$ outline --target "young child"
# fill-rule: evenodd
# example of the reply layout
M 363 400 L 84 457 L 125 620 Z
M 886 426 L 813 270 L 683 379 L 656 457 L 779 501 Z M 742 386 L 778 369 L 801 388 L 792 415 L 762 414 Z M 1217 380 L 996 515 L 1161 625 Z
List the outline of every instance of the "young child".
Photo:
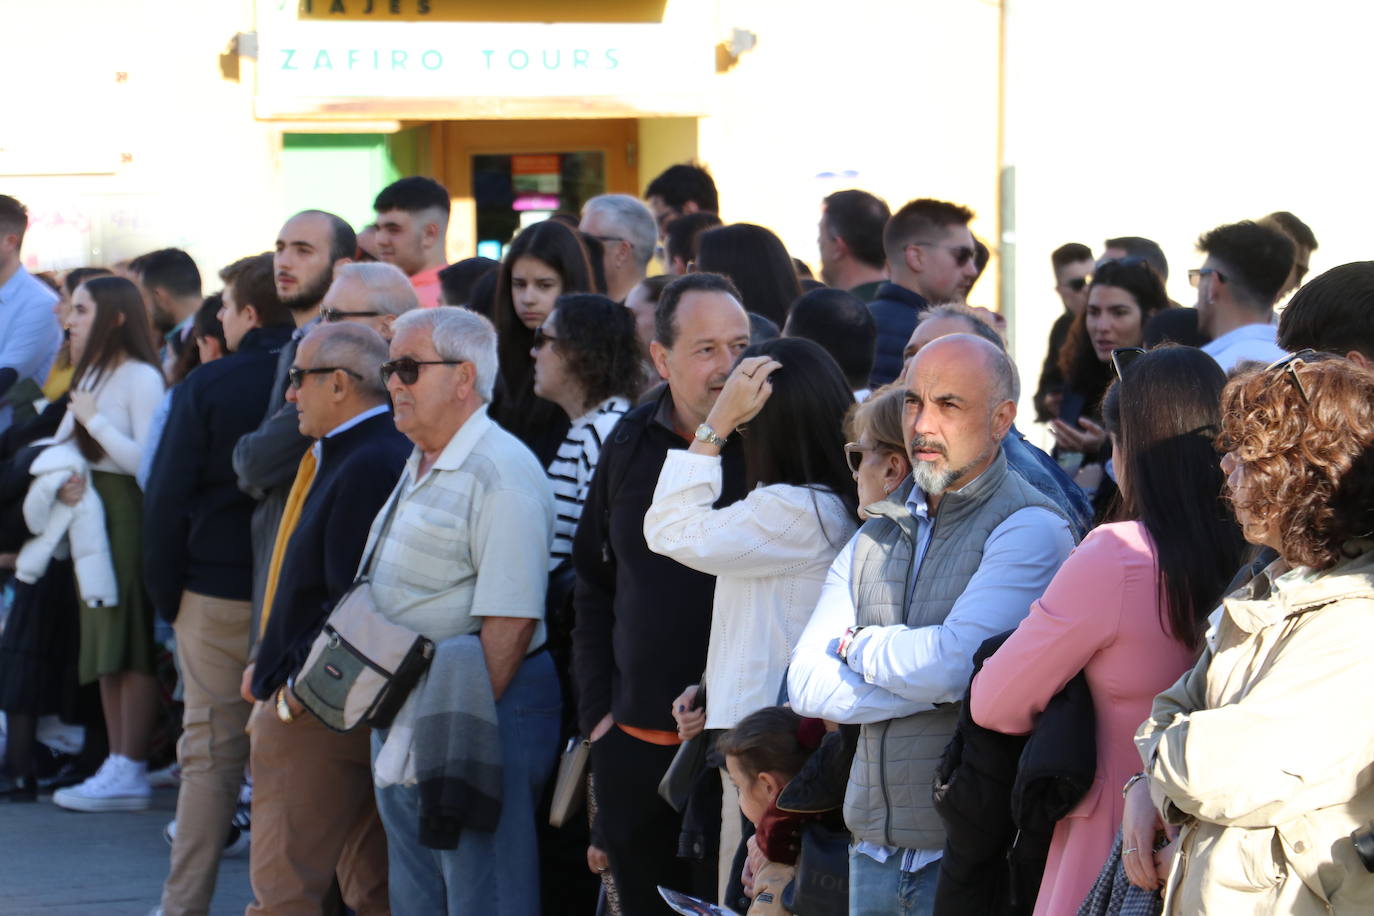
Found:
M 819 816 L 779 810 L 776 803 L 781 792 L 803 768 L 827 733 L 822 720 L 804 718 L 788 707 L 770 707 L 756 711 L 719 736 L 715 750 L 723 756 L 728 774 L 738 791 L 741 812 L 757 829 L 749 843 L 753 880 L 753 902 L 748 911 L 749 916 L 770 916 L 787 913 L 782 904 L 783 892 L 793 878 L 804 826 Z

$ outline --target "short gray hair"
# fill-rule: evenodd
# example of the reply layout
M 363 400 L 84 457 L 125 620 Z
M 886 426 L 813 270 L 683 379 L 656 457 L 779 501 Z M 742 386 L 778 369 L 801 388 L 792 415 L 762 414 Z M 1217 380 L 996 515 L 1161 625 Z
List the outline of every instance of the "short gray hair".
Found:
M 1018 371 L 1007 350 L 1005 342 L 993 327 L 986 322 L 982 317 L 967 306 L 949 304 L 931 308 L 920 315 L 918 325 L 927 321 L 942 319 L 958 319 L 963 321 L 969 329 L 968 333 L 994 345 L 1000 353 L 1000 360 L 988 355 L 988 365 L 995 375 L 993 398 L 998 403 L 1004 400 L 1020 401 L 1021 387 Z
M 397 319 L 393 327 L 395 337 L 409 330 L 423 331 L 428 334 L 440 359 L 474 363 L 476 371 L 475 389 L 484 402 L 491 402 L 498 367 L 497 334 L 491 322 L 480 314 L 461 307 L 441 306 L 430 309 L 419 309 L 406 313 Z
M 658 238 L 658 227 L 653 215 L 644 203 L 632 196 L 624 194 L 604 194 L 592 198 L 586 202 L 583 208 L 583 216 L 593 212 L 606 215 L 619 234 L 630 244 L 639 268 L 644 270 L 653 256 Z
M 399 316 L 419 307 L 419 301 L 409 278 L 395 265 L 382 262 L 355 262 L 336 267 L 334 274 L 334 283 L 349 280 L 357 281 L 367 292 L 366 303 L 370 309 L 385 315 Z
M 353 323 L 317 324 L 304 339 L 318 341 L 313 362 L 318 366 L 332 366 L 350 370 L 359 392 L 374 403 L 385 403 L 388 391 L 380 376 L 380 367 L 388 358 L 388 344 L 377 332 L 364 325 Z

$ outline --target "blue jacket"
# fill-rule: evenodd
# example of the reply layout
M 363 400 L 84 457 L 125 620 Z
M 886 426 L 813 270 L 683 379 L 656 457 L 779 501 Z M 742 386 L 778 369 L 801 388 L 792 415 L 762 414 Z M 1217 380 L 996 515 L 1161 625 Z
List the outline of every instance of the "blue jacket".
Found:
M 875 320 L 877 331 L 874 362 L 870 377 L 870 386 L 875 388 L 895 380 L 902 368 L 902 353 L 922 314 L 930 305 L 920 294 L 891 282 L 884 282 L 878 289 L 876 298 L 868 303 L 868 307 Z
M 265 700 L 299 670 L 328 614 L 355 579 L 373 520 L 386 504 L 413 446 L 396 428 L 390 411 L 370 418 L 334 436 L 320 440 L 321 462 L 283 556 L 270 616 L 258 646 L 252 688 L 254 696 Z
M 292 327 L 255 328 L 245 335 L 235 353 L 196 368 L 176 390 L 165 428 L 154 459 L 144 499 L 144 571 L 147 590 L 157 612 L 166 620 L 175 620 L 183 590 L 221 599 L 247 601 L 251 596 L 253 561 L 249 529 L 255 500 L 240 491 L 232 464 L 232 449 L 240 436 L 257 428 L 264 416 L 279 351 L 291 339 Z
M 1061 508 L 1069 524 L 1076 543 L 1080 541 L 1091 526 L 1094 511 L 1083 489 L 1073 482 L 1050 455 L 1030 443 L 1013 425 L 1003 440 L 1003 448 L 1009 463 L 1024 479 Z

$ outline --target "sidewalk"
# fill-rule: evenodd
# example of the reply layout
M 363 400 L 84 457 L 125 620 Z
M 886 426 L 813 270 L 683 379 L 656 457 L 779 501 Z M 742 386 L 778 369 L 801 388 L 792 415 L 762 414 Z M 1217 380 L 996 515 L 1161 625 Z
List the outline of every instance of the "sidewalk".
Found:
M 78 813 L 58 809 L 46 795 L 35 804 L 0 804 L 0 916 L 145 916 L 159 903 L 162 882 L 167 874 L 169 847 L 162 835 L 163 826 L 174 817 L 176 791 L 167 789 L 155 791 L 152 807 L 146 812 Z M 247 856 L 222 860 L 211 916 L 240 916 L 251 899 Z

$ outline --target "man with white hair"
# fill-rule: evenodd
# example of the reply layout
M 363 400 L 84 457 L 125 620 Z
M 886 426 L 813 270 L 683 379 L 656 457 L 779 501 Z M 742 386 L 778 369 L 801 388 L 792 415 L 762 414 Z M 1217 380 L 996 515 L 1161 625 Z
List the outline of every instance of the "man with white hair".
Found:
M 248 914 L 320 911 L 336 875 L 345 904 L 359 915 L 388 913 L 387 844 L 375 803 L 370 764 L 370 735 L 362 729 L 340 735 L 306 713 L 291 691 L 294 680 L 328 614 L 353 583 L 371 521 L 387 501 L 409 453 L 409 443 L 393 424 L 379 369 L 388 356 L 386 342 L 369 327 L 348 323 L 315 326 L 301 341 L 290 368 L 287 399 L 299 409 L 299 432 L 313 442 L 301 461 L 280 522 L 268 571 L 256 660 L 243 675 L 245 699 L 256 702 L 249 724 L 254 790 L 250 876 L 255 898 Z M 389 265 L 408 289 L 410 281 Z
M 336 269 L 334 280 L 321 303 L 320 316 L 325 323 L 354 322 L 369 327 L 388 342 L 393 338 L 392 326 L 397 317 L 421 305 L 409 279 L 398 267 L 383 262 L 347 263 Z
M 608 288 L 607 295 L 617 302 L 624 302 L 633 288 L 646 277 L 648 263 L 652 258 L 657 240 L 657 226 L 650 210 L 638 199 L 626 194 L 604 194 L 592 198 L 584 204 L 579 230 L 602 243 L 604 271 Z
M 424 782 L 407 784 L 405 778 L 377 790 L 378 805 L 389 843 L 391 905 L 397 913 L 478 913 L 523 916 L 540 912 L 535 808 L 556 759 L 560 720 L 558 679 L 545 645 L 544 611 L 548 556 L 554 533 L 554 499 L 546 474 L 534 454 L 486 415 L 497 371 L 496 332 L 484 317 L 459 307 L 412 311 L 395 320 L 389 360 L 380 368 L 394 406 L 395 425 L 414 445 L 390 505 L 374 522 L 370 542 L 378 544 L 370 586 L 377 609 L 391 620 L 436 642 L 435 658 L 423 683 L 406 703 L 424 706 L 435 682 L 462 678 L 469 692 L 489 682 L 500 748 L 470 746 L 480 740 L 465 733 L 463 753 L 489 759 L 499 749 L 500 807 L 495 829 L 478 829 L 471 820 L 433 817 L 423 798 Z M 442 670 L 451 645 L 467 645 L 476 636 L 486 672 Z M 386 740 L 403 732 L 398 723 L 374 735 L 374 756 L 381 786 L 381 753 L 391 753 Z M 410 746 L 415 760 L 430 733 L 417 727 Z M 444 843 L 435 837 L 437 821 L 457 821 Z

